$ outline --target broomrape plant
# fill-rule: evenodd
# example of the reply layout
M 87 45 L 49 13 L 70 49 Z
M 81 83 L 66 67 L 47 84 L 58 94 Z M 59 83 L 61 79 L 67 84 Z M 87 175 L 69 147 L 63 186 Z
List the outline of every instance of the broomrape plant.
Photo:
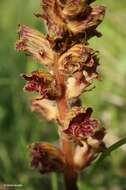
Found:
M 105 145 L 103 141 L 105 130 L 100 124 L 99 120 L 91 116 L 93 109 L 89 107 L 82 107 L 80 99 L 80 95 L 88 90 L 94 79 L 100 79 L 99 73 L 97 71 L 99 64 L 98 52 L 89 47 L 89 39 L 95 36 L 100 37 L 101 33 L 97 31 L 97 27 L 103 20 L 105 13 L 105 6 L 95 6 L 91 4 L 96 0 L 42 0 L 42 13 L 35 15 L 40 19 L 44 20 L 47 27 L 47 34 L 45 35 L 36 30 L 24 25 L 19 27 L 18 31 L 19 39 L 16 44 L 17 51 L 24 51 L 31 55 L 35 59 L 39 61 L 46 69 L 37 70 L 27 74 L 22 74 L 22 76 L 26 81 L 24 88 L 25 91 L 33 92 L 37 92 L 38 96 L 33 97 L 31 104 L 32 110 L 38 112 L 48 120 L 52 120 L 56 123 L 59 136 L 60 146 L 57 147 L 47 142 L 36 142 L 30 145 L 29 148 L 31 156 L 31 166 L 36 169 L 42 174 L 49 172 L 59 172 L 63 173 L 66 186 L 66 190 L 77 190 L 77 178 L 79 172 L 91 164 L 94 159 L 105 149 Z

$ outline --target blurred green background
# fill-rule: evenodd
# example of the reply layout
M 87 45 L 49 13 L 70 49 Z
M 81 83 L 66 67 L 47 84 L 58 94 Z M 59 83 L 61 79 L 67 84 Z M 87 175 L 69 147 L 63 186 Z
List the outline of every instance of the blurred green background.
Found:
M 52 190 L 63 190 L 63 180 L 60 175 L 50 174 L 41 176 L 37 171 L 31 170 L 28 164 L 29 162 L 29 157 L 27 149 L 27 145 L 35 141 L 46 140 L 50 142 L 57 143 L 58 136 L 55 127 L 53 123 L 48 123 L 40 118 L 37 113 L 31 113 L 30 110 L 29 100 L 30 94 L 23 93 L 22 89 L 24 82 L 20 77 L 20 73 L 25 72 L 29 72 L 39 67 L 39 64 L 35 61 L 29 59 L 22 53 L 17 53 L 14 48 L 14 45 L 17 37 L 16 32 L 18 23 L 25 24 L 43 31 L 43 26 L 41 22 L 33 16 L 33 13 L 39 12 L 40 6 L 40 0 L 10 0 L 0 0 L 0 183 L 15 184 L 23 184 L 22 188 L 16 188 L 14 189 L 41 190 L 49 189 Z M 126 136 L 126 0 L 99 0 L 95 2 L 105 5 L 108 8 L 104 22 L 100 25 L 99 29 L 103 34 L 103 38 L 93 38 L 90 42 L 90 46 L 100 51 L 101 63 L 100 71 L 102 76 L 102 81 L 94 83 L 96 87 L 93 91 L 85 93 L 82 99 L 84 104 L 93 107 L 95 111 L 95 116 L 99 117 L 104 125 L 107 129 L 108 133 L 105 140 L 109 145 L 121 138 Z M 86 181 L 84 177 L 88 175 L 91 166 L 80 174 L 79 183 L 80 190 L 126 190 L 126 146 L 124 146 L 114 152 L 107 158 L 97 170 L 92 179 Z

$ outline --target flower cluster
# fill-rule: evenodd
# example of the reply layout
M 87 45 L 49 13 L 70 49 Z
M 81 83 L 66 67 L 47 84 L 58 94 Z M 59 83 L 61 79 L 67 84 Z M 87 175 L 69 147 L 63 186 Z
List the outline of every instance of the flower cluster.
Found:
M 105 129 L 101 127 L 100 123 L 97 119 L 90 117 L 93 111 L 92 108 L 83 108 L 80 104 L 78 107 L 77 102 L 81 94 L 87 90 L 87 87 L 92 84 L 94 79 L 99 79 L 99 74 L 97 70 L 99 63 L 98 52 L 89 47 L 89 39 L 95 36 L 100 37 L 101 33 L 97 31 L 97 27 L 103 20 L 105 12 L 105 7 L 92 5 L 95 0 L 42 0 L 42 13 L 36 14 L 36 16 L 45 21 L 47 28 L 47 33 L 46 35 L 36 30 L 24 25 L 19 27 L 18 31 L 19 39 L 16 43 L 16 47 L 17 51 L 24 51 L 30 55 L 46 68 L 46 69 L 34 71 L 29 74 L 22 74 L 22 77 L 27 81 L 24 90 L 31 92 L 36 92 L 37 96 L 33 97 L 32 104 L 32 110 L 40 112 L 42 116 L 46 117 L 49 120 L 53 120 L 57 123 L 60 139 L 65 139 L 72 148 L 71 163 L 67 159 L 68 156 L 63 147 L 58 148 L 45 142 L 41 142 L 33 143 L 30 147 L 30 151 L 32 158 L 31 165 L 36 168 L 42 173 L 53 171 L 62 172 L 66 171 L 72 164 L 72 168 L 77 171 L 89 165 L 105 147 L 103 140 L 105 133 Z M 72 100 L 76 103 L 71 104 Z

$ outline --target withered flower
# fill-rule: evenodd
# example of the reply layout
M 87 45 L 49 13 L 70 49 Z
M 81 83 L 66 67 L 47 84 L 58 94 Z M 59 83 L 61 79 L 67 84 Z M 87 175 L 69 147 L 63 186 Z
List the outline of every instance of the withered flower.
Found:
M 101 127 L 100 128 L 100 123 L 98 120 L 91 117 L 92 111 L 93 111 L 92 108 L 89 108 L 85 109 L 81 107 L 74 107 L 69 113 L 67 116 L 66 120 L 65 127 L 67 126 L 67 128 L 63 130 L 63 134 L 64 132 L 68 137 L 70 140 L 74 142 L 76 146 L 75 147 L 74 157 L 73 158 L 74 164 L 77 170 L 80 170 L 86 167 L 97 157 L 100 152 L 104 151 L 105 147 L 103 140 L 103 139 L 105 135 L 105 129 Z
M 100 78 L 98 72 L 97 73 L 97 68 L 99 64 L 99 59 L 97 53 L 98 52 L 93 50 L 93 49 L 86 47 L 81 44 L 78 45 L 75 45 L 75 48 L 73 47 L 74 52 L 70 54 L 71 56 L 71 57 L 70 61 L 66 61 L 67 56 L 67 54 L 69 58 L 69 53 L 70 52 L 66 52 L 66 58 L 64 55 L 64 58 L 61 63 L 62 63 L 63 66 L 61 66 L 65 73 L 69 73 L 69 76 L 67 80 L 67 88 L 66 92 L 67 96 L 69 99 L 78 97 L 86 90 L 89 85 L 91 85 L 94 79 L 98 79 Z M 62 58 L 63 54 L 61 57 Z M 72 48 L 71 49 L 72 51 Z
M 90 82 L 87 82 L 82 72 L 77 72 L 73 77 L 69 77 L 67 81 L 66 88 L 66 95 L 69 100 L 76 98 L 78 98 L 90 84 Z
M 102 131 L 102 129 L 98 120 L 91 117 L 92 112 L 93 112 L 92 108 L 88 108 L 85 110 L 81 109 L 83 108 L 75 107 L 73 110 L 72 109 L 68 115 L 69 119 L 68 126 L 63 132 L 69 136 L 72 139 L 76 142 L 80 143 L 81 145 L 81 142 L 86 140 L 90 137 L 96 136 L 95 135 L 98 131 Z
M 80 19 L 80 16 L 82 16 L 86 10 L 88 6 L 87 2 L 84 0 L 75 0 L 77 1 L 73 0 L 67 0 L 63 10 L 63 15 L 64 13 L 65 18 L 69 19 L 73 20 L 71 19 L 77 18 L 78 15 L 79 17 Z
M 41 14 L 37 14 L 36 16 L 40 17 L 45 20 L 47 24 L 48 34 L 53 40 L 57 39 L 58 38 L 62 38 L 62 37 L 66 31 L 67 30 L 65 22 L 62 14 L 62 10 L 58 1 L 59 0 L 43 0 L 43 4 L 42 5 L 43 9 L 43 13 Z
M 51 120 L 57 120 L 59 116 L 58 114 L 58 110 L 57 106 L 56 101 L 54 101 L 46 99 L 42 99 L 41 96 L 40 97 L 36 97 L 32 99 L 32 105 L 31 107 L 32 111 L 35 111 L 40 113 L 43 118 L 43 115 L 46 119 L 50 121 Z
M 54 99 L 59 96 L 60 96 L 60 89 L 57 88 L 57 85 L 55 80 L 52 75 L 43 71 L 39 70 L 38 71 L 34 71 L 30 74 L 22 74 L 23 77 L 27 82 L 24 88 L 24 90 L 31 92 L 38 92 L 41 96 L 41 98 L 45 98 Z
M 53 171 L 59 172 L 63 172 L 65 168 L 65 159 L 63 154 L 60 149 L 59 149 L 51 144 L 50 144 L 46 142 L 37 142 L 35 143 L 34 143 L 29 146 L 32 159 L 31 162 L 31 166 L 34 168 L 38 169 L 40 173 L 52 172 Z
M 105 13 L 105 7 L 101 6 L 90 6 L 90 4 L 95 0 L 75 0 L 77 1 L 71 0 L 43 0 L 43 12 L 40 14 L 36 14 L 36 16 L 41 18 L 45 20 L 47 25 L 47 29 L 48 33 L 47 38 L 50 42 L 51 46 L 52 47 L 54 51 L 62 53 L 72 46 L 75 43 L 84 41 L 85 44 L 87 44 L 87 40 L 94 36 L 100 37 L 101 33 L 96 30 L 97 26 L 101 23 L 104 17 Z
M 90 9 L 86 16 L 84 14 L 84 19 L 83 17 L 80 21 L 80 19 L 70 20 L 67 21 L 67 26 L 71 32 L 75 35 L 76 34 L 85 32 L 88 33 L 93 31 L 91 30 L 95 30 L 97 26 L 101 23 L 104 17 L 105 11 L 105 7 L 103 6 L 97 6 L 95 7 L 90 7 Z
M 49 42 L 43 34 L 38 31 L 27 26 L 23 25 L 24 26 L 19 26 L 18 32 L 19 36 L 19 40 L 17 41 L 16 46 L 17 51 L 24 51 L 31 54 L 33 57 L 33 58 L 37 59 L 40 63 L 47 65 L 52 65 L 54 61 L 54 53 L 51 48 Z
M 71 73 L 71 75 L 78 71 L 82 71 L 86 68 L 85 67 L 89 68 L 88 67 L 92 69 L 93 66 L 97 64 L 97 63 L 94 58 L 96 54 L 96 53 L 97 52 L 92 49 L 88 47 L 83 44 L 77 44 L 75 45 L 67 51 L 60 57 L 58 62 L 60 66 L 59 65 L 59 69 L 63 71 L 65 73 L 70 75 Z

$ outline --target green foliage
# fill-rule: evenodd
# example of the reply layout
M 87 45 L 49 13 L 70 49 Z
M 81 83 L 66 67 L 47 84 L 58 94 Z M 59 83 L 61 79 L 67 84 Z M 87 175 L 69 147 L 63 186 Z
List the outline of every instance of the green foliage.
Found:
M 47 140 L 54 143 L 57 143 L 57 135 L 55 127 L 52 123 L 48 123 L 40 118 L 36 113 L 31 113 L 29 107 L 30 107 L 29 94 L 23 93 L 22 89 L 23 85 L 23 81 L 20 77 L 20 72 L 29 72 L 41 66 L 37 62 L 22 54 L 17 53 L 14 49 L 14 44 L 17 38 L 16 33 L 18 23 L 29 25 L 43 31 L 45 31 L 41 22 L 33 16 L 33 12 L 39 12 L 39 7 L 40 1 L 28 0 L 13 0 L 9 2 L 6 0 L 0 0 L 0 7 L 1 8 L 0 15 L 1 20 L 0 27 L 0 34 L 1 38 L 0 45 L 0 121 L 0 183 L 19 184 L 23 184 L 23 189 L 31 190 L 38 189 L 43 189 L 62 190 L 62 178 L 54 174 L 42 176 L 36 172 L 30 169 L 28 165 L 29 157 L 26 146 L 34 141 Z M 99 69 L 102 75 L 102 81 L 96 83 L 96 89 L 89 93 L 87 92 L 82 98 L 84 105 L 93 106 L 96 116 L 100 118 L 103 124 L 107 129 L 109 134 L 110 129 L 118 138 L 122 138 L 126 136 L 126 85 L 126 35 L 126 27 L 125 23 L 126 19 L 126 1 L 124 0 L 119 1 L 111 0 L 99 0 L 95 2 L 105 5 L 107 9 L 105 20 L 99 29 L 103 34 L 103 37 L 99 39 L 93 38 L 90 43 L 93 48 L 100 50 L 101 66 Z M 80 177 L 79 183 L 80 189 L 92 190 L 113 189 L 118 187 L 120 189 L 126 189 L 126 165 L 125 161 L 126 157 L 125 153 L 126 149 L 125 147 L 123 150 L 119 149 L 112 153 L 112 155 L 101 164 L 88 184 L 88 179 L 85 183 L 85 178 L 92 166 L 89 167 Z

